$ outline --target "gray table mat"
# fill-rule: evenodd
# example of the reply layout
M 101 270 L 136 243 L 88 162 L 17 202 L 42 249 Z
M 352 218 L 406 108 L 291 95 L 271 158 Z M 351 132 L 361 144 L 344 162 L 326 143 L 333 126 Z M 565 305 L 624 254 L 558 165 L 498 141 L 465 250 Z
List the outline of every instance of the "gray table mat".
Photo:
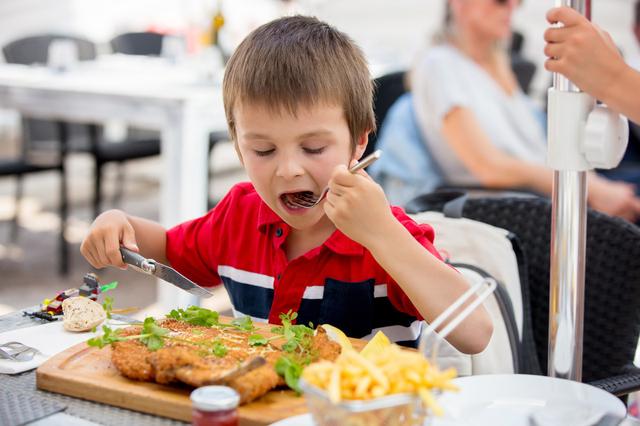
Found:
M 66 407 L 60 403 L 47 399 L 35 396 L 30 393 L 19 392 L 14 390 L 0 390 L 0 425 L 5 426 L 20 426 L 46 417 L 64 410 Z
M 49 392 L 36 389 L 36 383 L 35 370 L 15 375 L 8 375 L 0 374 L 0 391 L 21 392 L 25 394 L 55 402 L 67 407 L 65 411 L 66 414 L 107 426 L 120 426 L 124 425 L 149 426 L 160 425 L 164 426 L 181 425 L 187 425 L 187 423 L 141 413 L 129 410 Z M 21 311 L 0 316 L 0 332 L 46 323 L 41 321 L 22 316 Z M 27 310 L 32 311 L 33 307 Z

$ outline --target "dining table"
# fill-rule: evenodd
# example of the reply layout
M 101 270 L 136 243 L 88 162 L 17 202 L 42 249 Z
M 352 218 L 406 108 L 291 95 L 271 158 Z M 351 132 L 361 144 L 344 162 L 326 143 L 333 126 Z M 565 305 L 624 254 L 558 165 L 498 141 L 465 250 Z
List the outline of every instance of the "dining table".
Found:
M 90 401 L 41 390 L 36 388 L 36 370 L 32 369 L 18 374 L 0 374 L 0 401 L 4 401 L 10 397 L 19 399 L 21 403 L 19 412 L 4 412 L 2 402 L 0 402 L 0 425 L 13 425 L 17 418 L 37 415 L 37 410 L 49 410 L 52 414 L 28 423 L 33 426 L 81 426 L 100 425 L 119 426 L 128 424 L 139 426 L 175 426 L 189 424 L 183 422 Z M 40 308 L 33 306 L 0 316 L 0 333 L 40 326 L 46 326 L 50 322 L 25 316 L 23 312 L 32 312 Z
M 166 228 L 204 214 L 207 208 L 208 144 L 210 132 L 226 131 L 221 82 L 222 71 L 203 70 L 203 66 L 196 63 L 176 64 L 165 59 L 127 55 L 103 55 L 92 61 L 79 62 L 65 68 L 0 63 L 0 108 L 15 110 L 27 117 L 78 123 L 118 123 L 161 132 L 160 196 L 159 219 Z M 159 281 L 158 288 L 158 302 L 163 310 L 198 303 L 196 298 Z
M 39 426 L 44 425 L 86 426 L 98 424 L 105 425 L 118 425 L 129 424 L 145 426 L 158 425 L 184 425 L 188 423 L 91 401 L 37 389 L 36 384 L 36 371 L 33 369 L 15 374 L 2 374 L 2 365 L 0 365 L 0 425 L 17 425 L 16 419 L 25 416 L 34 415 L 32 411 L 47 410 L 52 414 L 26 424 Z M 53 323 L 25 315 L 25 313 L 39 311 L 39 306 L 32 306 L 0 316 L 0 344 L 7 334 L 15 331 L 24 333 L 28 330 L 42 330 L 39 338 L 46 339 L 46 329 Z M 292 417 L 278 421 L 277 425 L 288 426 L 314 425 L 309 415 L 296 416 L 293 412 Z M 20 400 L 19 412 L 8 412 L 4 405 L 9 397 Z M 433 420 L 433 426 L 455 426 L 459 424 L 468 425 L 468 422 L 459 423 L 454 420 L 443 418 Z M 621 426 L 640 426 L 638 419 L 628 417 L 622 421 Z M 92 336 L 83 334 L 77 337 L 82 341 Z M 510 424 L 506 418 L 506 424 Z

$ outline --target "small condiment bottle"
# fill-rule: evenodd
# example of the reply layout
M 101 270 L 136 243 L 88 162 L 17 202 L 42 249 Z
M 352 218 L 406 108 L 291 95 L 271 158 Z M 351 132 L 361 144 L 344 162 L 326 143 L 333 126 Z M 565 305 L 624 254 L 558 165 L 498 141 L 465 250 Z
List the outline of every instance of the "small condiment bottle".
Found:
M 197 426 L 238 426 L 238 416 L 237 409 L 240 399 L 239 395 L 234 389 L 224 386 L 203 386 L 193 391 L 190 396 L 192 404 L 192 425 Z

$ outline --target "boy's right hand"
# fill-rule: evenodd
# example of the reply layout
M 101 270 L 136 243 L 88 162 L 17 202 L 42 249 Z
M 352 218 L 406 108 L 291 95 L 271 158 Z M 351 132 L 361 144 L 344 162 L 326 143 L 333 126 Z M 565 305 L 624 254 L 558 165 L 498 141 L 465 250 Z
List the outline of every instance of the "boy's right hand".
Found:
M 135 231 L 127 216 L 124 212 L 117 210 L 110 210 L 103 213 L 96 218 L 91 226 L 88 234 L 84 239 L 80 248 L 82 254 L 93 267 L 98 268 L 102 268 L 108 266 L 114 266 L 125 270 L 127 265 L 123 262 L 119 247 L 123 246 L 135 252 L 140 252 L 136 242 Z

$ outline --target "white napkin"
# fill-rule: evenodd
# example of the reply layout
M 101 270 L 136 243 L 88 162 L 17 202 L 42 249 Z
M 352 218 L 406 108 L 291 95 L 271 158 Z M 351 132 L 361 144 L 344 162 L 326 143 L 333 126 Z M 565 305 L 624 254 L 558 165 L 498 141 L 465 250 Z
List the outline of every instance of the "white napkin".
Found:
M 0 359 L 0 374 L 15 374 L 36 368 L 52 356 L 74 345 L 94 337 L 97 333 L 85 332 L 71 332 L 64 330 L 62 321 L 57 321 L 51 323 L 0 333 L 0 344 L 5 342 L 16 341 L 35 348 L 39 350 L 41 354 L 36 354 L 32 360 L 23 362 L 19 361 Z

